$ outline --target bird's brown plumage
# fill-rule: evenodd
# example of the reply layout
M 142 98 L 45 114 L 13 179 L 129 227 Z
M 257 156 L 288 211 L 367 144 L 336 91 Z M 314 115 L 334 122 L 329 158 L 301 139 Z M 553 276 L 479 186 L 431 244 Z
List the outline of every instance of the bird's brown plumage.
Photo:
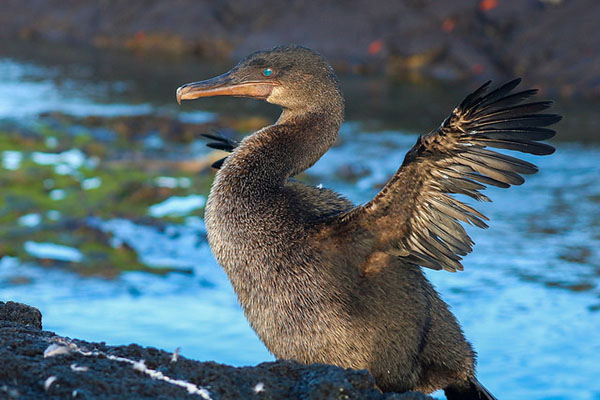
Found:
M 494 147 L 536 154 L 551 154 L 553 147 L 538 142 L 555 134 L 545 127 L 559 120 L 560 116 L 538 113 L 549 106 L 549 102 L 520 103 L 536 91 L 512 92 L 520 81 L 514 80 L 486 95 L 488 83 L 466 98 L 436 130 L 419 138 L 400 168 L 371 202 L 359 207 L 333 192 L 290 179 L 316 162 L 334 142 L 343 118 L 343 99 L 331 67 L 319 54 L 296 45 L 251 54 L 217 83 L 236 86 L 214 89 L 214 80 L 184 86 L 178 90 L 178 99 L 194 98 L 216 91 L 261 98 L 284 108 L 276 124 L 261 129 L 238 143 L 212 136 L 212 146 L 233 152 L 216 165 L 219 169 L 205 210 L 209 242 L 217 259 L 227 273 L 249 321 L 265 344 L 279 358 L 291 358 L 306 363 L 320 362 L 370 370 L 382 391 L 397 391 L 446 389 L 449 398 L 494 398 L 475 380 L 475 355 L 451 312 L 425 277 L 420 267 L 454 271 L 462 269 L 461 258 L 471 251 L 473 243 L 459 222 L 485 227 L 484 215 L 451 196 L 458 193 L 479 200 L 489 200 L 480 192 L 487 185 L 506 187 L 524 182 L 520 175 L 537 172 L 535 165 L 488 149 Z

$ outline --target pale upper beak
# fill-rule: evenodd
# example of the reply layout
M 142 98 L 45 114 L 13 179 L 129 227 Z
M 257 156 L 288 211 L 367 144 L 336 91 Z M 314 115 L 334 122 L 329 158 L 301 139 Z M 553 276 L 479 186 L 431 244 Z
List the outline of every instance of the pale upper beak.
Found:
M 231 71 L 220 76 L 203 81 L 185 84 L 177 89 L 176 95 L 178 104 L 181 104 L 181 100 L 191 100 L 202 97 L 219 96 L 224 96 L 247 97 L 266 100 L 270 95 L 274 87 L 279 85 L 279 82 L 272 80 L 253 80 L 241 81 L 232 76 Z

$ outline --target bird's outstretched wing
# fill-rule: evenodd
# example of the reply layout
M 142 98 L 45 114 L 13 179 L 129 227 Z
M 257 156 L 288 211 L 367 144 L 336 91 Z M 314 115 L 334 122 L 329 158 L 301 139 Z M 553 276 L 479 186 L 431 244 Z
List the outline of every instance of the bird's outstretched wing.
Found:
M 376 196 L 368 203 L 341 215 L 334 222 L 338 232 L 369 231 L 374 251 L 380 251 L 404 258 L 408 262 L 438 270 L 442 269 L 450 271 L 462 270 L 461 258 L 472 251 L 473 242 L 459 221 L 486 229 L 486 217 L 473 208 L 454 198 L 451 194 L 462 194 L 481 201 L 491 201 L 481 191 L 489 185 L 505 188 L 524 183 L 523 174 L 533 174 L 539 169 L 533 164 L 489 149 L 498 148 L 545 156 L 554 152 L 554 147 L 538 142 L 553 137 L 555 132 L 544 127 L 554 124 L 561 119 L 560 115 L 539 113 L 551 105 L 550 101 L 522 102 L 536 93 L 536 89 L 513 92 L 521 80 L 516 79 L 486 94 L 490 81 L 465 98 L 437 130 L 422 136 L 407 154 L 401 167 Z
M 216 134 L 202 134 L 199 135 L 212 141 L 206 144 L 207 147 L 228 152 L 232 152 L 239 144 L 239 143 L 218 133 Z M 210 165 L 214 168 L 217 169 L 221 168 L 222 165 L 226 158 L 226 156 Z

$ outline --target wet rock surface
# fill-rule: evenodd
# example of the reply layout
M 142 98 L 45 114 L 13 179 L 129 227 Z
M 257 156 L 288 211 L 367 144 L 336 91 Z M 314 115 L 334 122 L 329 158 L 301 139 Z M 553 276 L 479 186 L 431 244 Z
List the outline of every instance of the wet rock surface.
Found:
M 59 0 L 29 1 L 6 0 L 0 15 L 0 38 L 16 37 L 141 50 L 164 50 L 177 53 L 193 53 L 204 57 L 239 58 L 255 50 L 285 43 L 298 43 L 319 50 L 336 63 L 337 69 L 362 73 L 374 70 L 384 70 L 392 77 L 432 77 L 444 80 L 481 80 L 485 78 L 504 79 L 521 75 L 529 82 L 552 94 L 600 97 L 600 32 L 597 28 L 597 17 L 600 13 L 600 2 L 593 0 L 529 0 L 433 1 L 353 0 L 346 2 L 305 2 L 298 0 L 276 3 L 263 0 L 206 2 L 187 0 L 168 2 L 136 0 L 63 2 Z
M 0 398 L 19 399 L 56 399 L 135 398 L 170 399 L 189 398 L 212 399 L 355 399 L 418 400 L 432 398 L 419 393 L 393 394 L 381 394 L 376 388 L 373 378 L 365 371 L 355 371 L 327 365 L 304 365 L 289 361 L 282 361 L 263 363 L 255 367 L 237 368 L 212 362 L 198 362 L 152 348 L 145 348 L 134 344 L 127 346 L 108 346 L 103 343 L 92 343 L 58 336 L 51 332 L 41 330 L 41 313 L 35 308 L 15 302 L 0 303 L 0 359 L 4 367 L 0 369 Z

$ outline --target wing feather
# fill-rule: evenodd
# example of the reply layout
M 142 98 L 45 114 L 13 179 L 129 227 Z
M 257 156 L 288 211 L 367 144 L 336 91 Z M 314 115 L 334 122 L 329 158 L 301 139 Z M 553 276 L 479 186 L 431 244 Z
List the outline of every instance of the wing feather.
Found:
M 201 136 L 212 141 L 206 144 L 207 147 L 228 152 L 232 152 L 240 144 L 236 141 L 226 137 L 219 133 L 214 134 L 201 134 Z M 227 157 L 218 160 L 211 165 L 214 169 L 220 169 L 224 162 Z
M 546 127 L 560 121 L 560 115 L 541 113 L 552 105 L 548 100 L 522 103 L 537 93 L 532 89 L 512 93 L 521 80 L 516 79 L 488 92 L 490 82 L 486 83 L 465 98 L 439 128 L 428 134 L 420 136 L 417 142 L 407 154 L 401 167 L 378 194 L 368 203 L 337 217 L 332 225 L 339 227 L 338 232 L 368 231 L 373 239 L 372 251 L 382 251 L 403 258 L 408 262 L 432 269 L 453 271 L 462 270 L 461 258 L 472 251 L 473 242 L 460 222 L 486 229 L 488 218 L 474 208 L 451 196 L 461 194 L 479 201 L 491 201 L 481 192 L 488 185 L 504 188 L 524 183 L 522 175 L 533 174 L 539 170 L 534 164 L 490 149 L 497 148 L 538 155 L 552 154 L 553 146 L 538 142 L 553 137 L 556 132 Z

